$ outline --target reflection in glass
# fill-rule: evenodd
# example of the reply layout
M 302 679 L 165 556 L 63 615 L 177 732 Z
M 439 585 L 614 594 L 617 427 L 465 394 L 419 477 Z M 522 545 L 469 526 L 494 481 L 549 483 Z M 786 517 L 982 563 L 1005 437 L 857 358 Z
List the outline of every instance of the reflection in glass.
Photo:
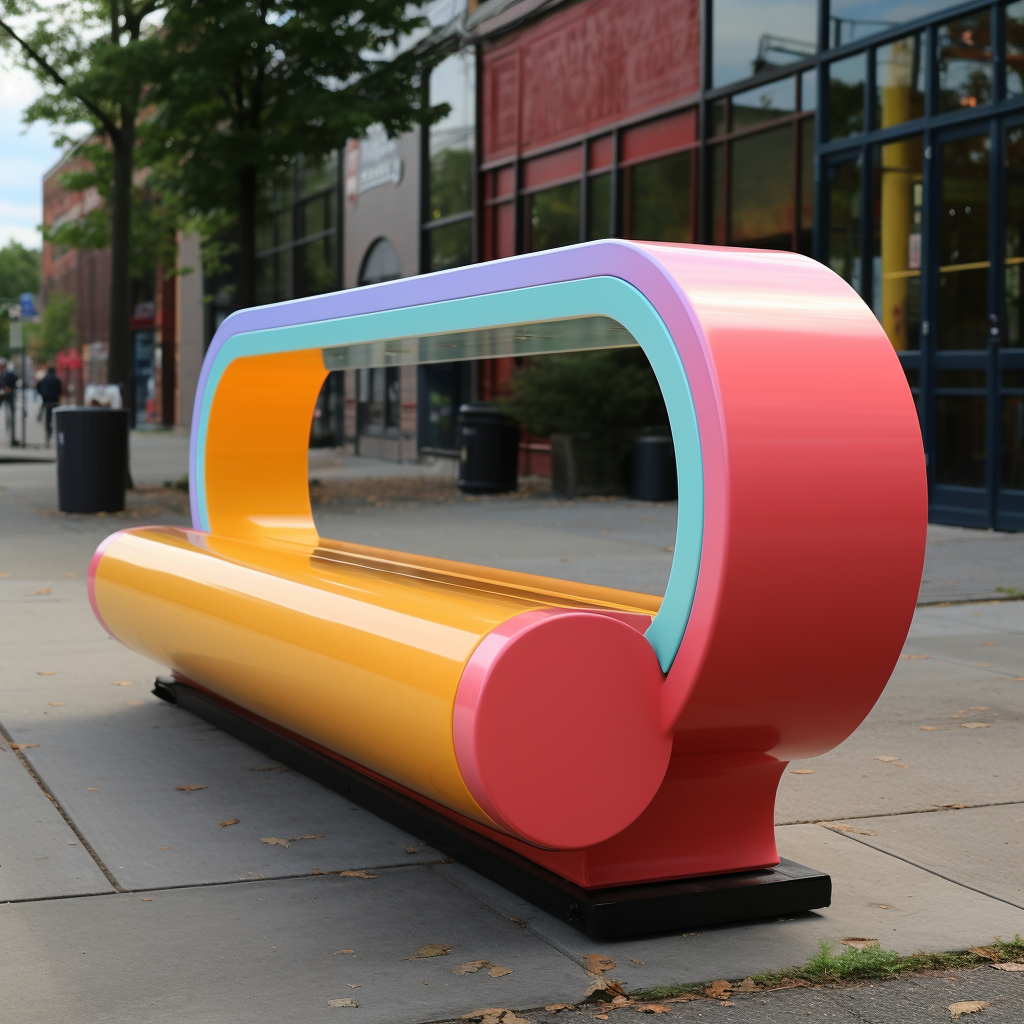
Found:
M 801 75 L 801 84 L 800 109 L 803 111 L 813 111 L 817 109 L 817 70 L 812 68 Z
M 722 99 L 713 102 L 711 105 L 710 118 L 710 137 L 717 137 L 727 132 L 727 99 Z
M 830 0 L 829 46 L 833 47 L 869 37 L 886 29 L 938 11 L 951 5 L 950 0 L 901 0 L 898 4 L 890 0 Z
M 467 219 L 435 228 L 425 233 L 429 250 L 429 267 L 430 271 L 441 270 L 466 265 L 472 262 L 472 218 Z
M 399 426 L 400 409 L 399 390 L 400 367 L 357 369 L 357 431 L 380 435 L 387 431 L 394 432 Z
M 792 113 L 796 109 L 795 78 L 786 78 L 745 92 L 733 95 L 731 101 L 732 131 L 741 130 Z
M 983 369 L 961 369 L 943 370 L 939 369 L 936 374 L 936 383 L 939 388 L 964 388 L 985 389 L 987 372 Z
M 577 181 L 535 193 L 528 197 L 526 230 L 526 251 L 538 251 L 579 242 L 580 224 L 580 186 Z
M 986 348 L 988 340 L 988 242 L 989 136 L 981 135 L 946 143 L 942 148 L 940 205 L 938 214 L 939 256 L 937 346 L 941 349 L 971 349 Z
M 811 57 L 816 51 L 818 0 L 790 0 L 786 4 L 767 3 L 763 0 L 714 0 L 713 12 L 712 47 L 713 87 L 721 86 L 750 77 L 754 74 Z
M 448 103 L 452 109 L 447 116 L 429 128 L 429 219 L 438 219 L 471 209 L 475 123 L 475 59 L 472 48 L 468 48 L 445 59 L 432 72 L 430 78 L 430 101 L 433 106 Z
M 301 288 L 299 297 L 318 294 L 336 289 L 335 235 L 331 234 L 316 240 L 297 247 Z
M 605 173 L 590 178 L 588 184 L 588 238 L 593 239 L 612 237 L 611 198 L 611 173 Z
M 256 302 L 262 304 L 294 298 L 292 268 L 294 250 L 290 248 L 257 259 L 256 292 Z
M 725 147 L 722 143 L 711 148 L 711 177 L 712 211 L 711 240 L 713 244 L 723 245 L 727 243 L 726 226 L 725 193 Z
M 873 259 L 873 299 L 874 311 L 896 351 L 920 348 L 920 289 L 922 260 L 923 150 L 921 135 L 874 148 L 875 205 Z
M 800 166 L 801 170 L 800 189 L 801 200 L 798 251 L 805 255 L 812 255 L 814 203 L 815 196 L 814 177 L 814 149 L 815 119 L 810 117 L 801 121 L 799 126 L 800 138 Z
M 1005 41 L 1006 93 L 1009 98 L 1024 95 L 1024 0 L 1018 0 L 1005 8 Z
M 1005 489 L 1024 490 L 1024 396 L 1009 396 L 1002 399 L 1002 451 L 1001 486 Z
M 1011 368 L 1009 369 L 1004 369 L 1002 375 L 1002 386 L 1004 389 L 1011 388 L 1019 388 L 1024 389 L 1024 368 Z
M 862 289 L 862 265 L 860 245 L 861 233 L 861 192 L 862 188 L 861 161 L 857 158 L 829 165 L 828 171 L 829 191 L 829 223 L 828 264 L 833 271 L 845 280 L 859 293 Z
M 972 108 L 992 100 L 992 54 L 989 11 L 985 10 L 961 17 L 939 27 L 936 58 L 938 71 L 939 99 L 938 105 L 940 112 Z
M 982 396 L 959 396 L 939 395 L 936 400 L 936 466 L 935 477 L 937 484 L 972 487 L 983 487 L 985 483 L 986 448 L 985 443 L 985 413 L 986 399 Z
M 335 196 L 334 192 L 329 192 L 303 203 L 300 209 L 302 220 L 301 237 L 315 234 L 327 230 L 333 230 L 335 226 L 335 217 L 334 212 Z
M 1001 340 L 1003 346 L 1016 348 L 1024 346 L 1022 335 L 1022 279 L 1024 275 L 1024 128 L 1014 128 L 1007 131 L 1005 141 L 1006 208 L 1005 219 L 1006 241 L 1004 263 L 1004 328 Z
M 919 367 L 914 366 L 914 367 L 904 365 L 903 367 L 908 385 L 912 388 L 918 388 L 920 376 Z
M 337 151 L 333 151 L 318 161 L 306 158 L 297 174 L 301 198 L 326 190 L 338 188 L 338 156 Z
M 875 122 L 877 127 L 884 128 L 924 116 L 926 35 L 920 32 L 876 49 Z
M 730 181 L 729 240 L 733 245 L 789 250 L 793 249 L 794 209 L 794 165 L 793 124 L 734 140 L 732 144 Z
M 626 202 L 624 231 L 627 237 L 639 240 L 689 242 L 693 240 L 691 213 L 691 176 L 692 152 L 685 152 L 627 168 Z
M 842 138 L 864 131 L 864 104 L 867 54 L 860 53 L 828 65 L 829 83 L 829 115 L 830 139 Z

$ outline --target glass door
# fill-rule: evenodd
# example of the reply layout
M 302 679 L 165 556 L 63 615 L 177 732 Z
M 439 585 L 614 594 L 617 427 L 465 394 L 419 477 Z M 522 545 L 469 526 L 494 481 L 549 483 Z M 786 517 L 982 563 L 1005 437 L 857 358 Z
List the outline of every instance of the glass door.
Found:
M 995 306 L 993 263 L 994 234 L 990 206 L 993 166 L 992 131 L 975 126 L 937 139 L 933 171 L 935 175 L 931 272 L 931 342 L 934 403 L 929 451 L 932 520 L 980 528 L 994 525 L 995 459 L 995 433 L 997 332 L 993 333 Z

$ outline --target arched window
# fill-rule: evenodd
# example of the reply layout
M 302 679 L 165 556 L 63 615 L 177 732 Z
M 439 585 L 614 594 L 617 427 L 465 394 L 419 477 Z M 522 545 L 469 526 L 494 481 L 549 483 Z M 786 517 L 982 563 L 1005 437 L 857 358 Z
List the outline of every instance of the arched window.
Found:
M 396 279 L 401 276 L 401 268 L 398 255 L 393 245 L 387 238 L 381 237 L 372 244 L 364 258 L 358 280 L 359 285 L 373 284 Z

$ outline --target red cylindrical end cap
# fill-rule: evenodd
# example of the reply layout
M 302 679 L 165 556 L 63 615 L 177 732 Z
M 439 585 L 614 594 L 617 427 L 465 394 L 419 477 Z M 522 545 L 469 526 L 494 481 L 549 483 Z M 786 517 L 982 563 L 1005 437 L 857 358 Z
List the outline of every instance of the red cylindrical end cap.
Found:
M 613 616 L 600 613 L 551 609 L 524 613 L 503 623 L 483 639 L 466 665 L 457 691 L 453 724 L 456 757 L 469 790 L 485 812 L 508 832 L 534 845 L 555 849 L 583 848 L 607 840 L 631 824 L 649 804 L 663 780 L 671 753 L 672 735 L 661 732 L 658 715 L 663 675 L 654 652 L 643 634 Z

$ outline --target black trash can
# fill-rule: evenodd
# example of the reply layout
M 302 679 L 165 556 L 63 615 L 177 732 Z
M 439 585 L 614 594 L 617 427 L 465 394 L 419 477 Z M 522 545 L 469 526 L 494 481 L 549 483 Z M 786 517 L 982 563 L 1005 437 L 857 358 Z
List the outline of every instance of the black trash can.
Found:
M 519 428 L 515 420 L 502 412 L 495 403 L 485 402 L 464 403 L 460 408 L 457 423 L 457 433 L 460 452 L 458 487 L 468 493 L 496 493 L 514 491 L 517 487 Z
M 633 499 L 651 501 L 671 501 L 677 498 L 678 492 L 674 448 L 671 437 L 662 435 L 644 435 L 636 438 L 633 445 L 632 456 L 630 495 Z
M 128 441 L 128 410 L 99 407 L 65 407 L 54 410 L 55 422 L 59 510 L 66 512 L 79 513 L 116 512 L 124 510 L 127 473 Z

